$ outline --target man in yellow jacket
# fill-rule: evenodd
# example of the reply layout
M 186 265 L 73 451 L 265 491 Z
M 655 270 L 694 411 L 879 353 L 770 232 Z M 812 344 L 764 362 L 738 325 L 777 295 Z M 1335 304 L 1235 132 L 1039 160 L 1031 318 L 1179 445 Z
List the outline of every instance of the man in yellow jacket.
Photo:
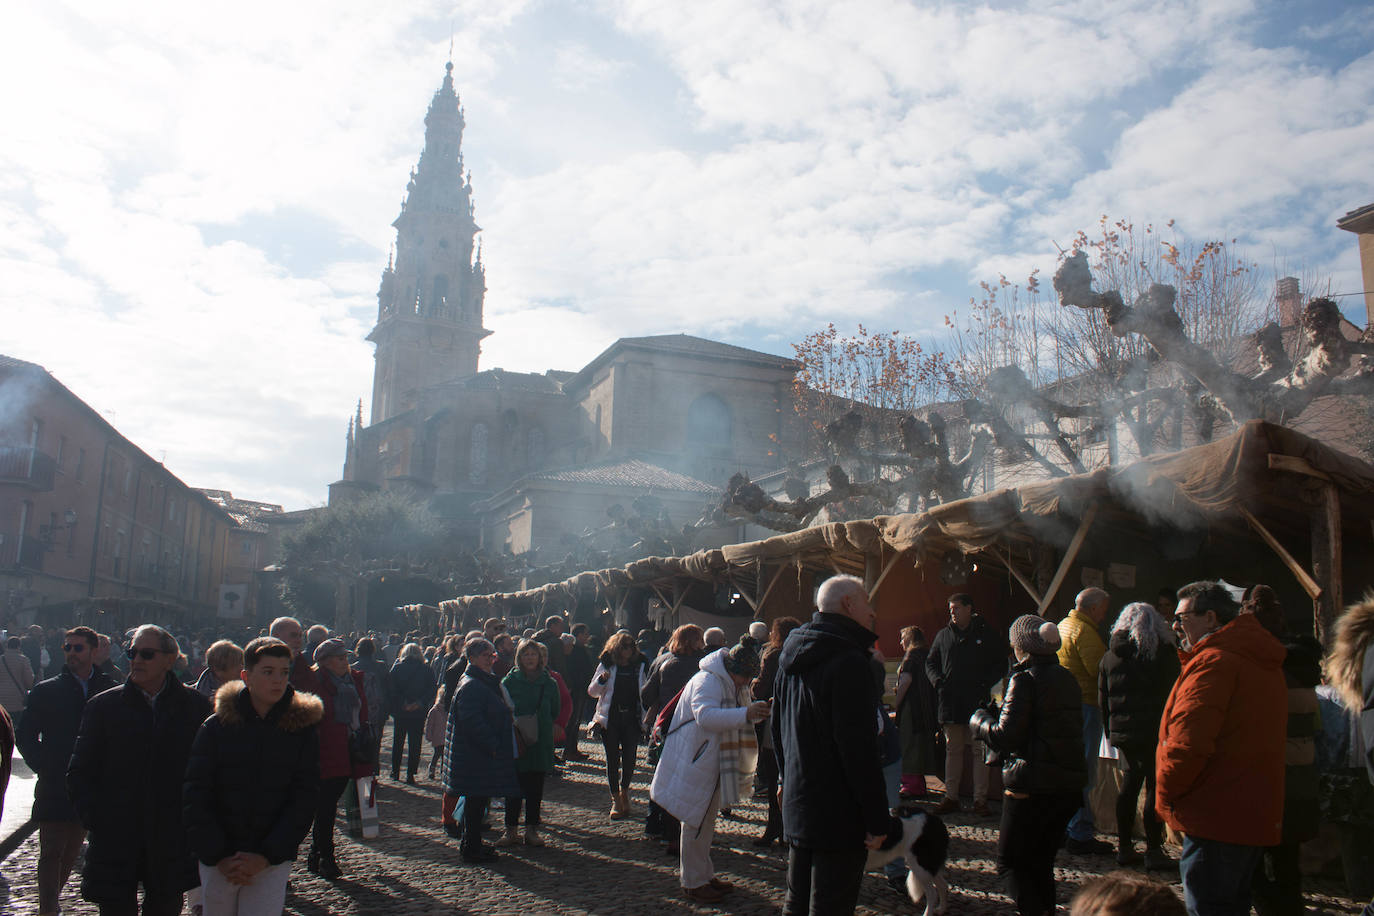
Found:
M 1095 782 L 1098 754 L 1102 733 L 1102 725 L 1098 696 L 1098 672 L 1100 663 L 1108 648 L 1098 631 L 1108 614 L 1109 596 L 1103 589 L 1086 588 L 1076 596 L 1074 609 L 1058 624 L 1061 640 L 1058 656 L 1060 664 L 1076 677 L 1081 690 L 1084 747 L 1088 773 L 1088 783 L 1084 793 L 1084 803 L 1069 823 L 1066 847 L 1070 853 L 1112 854 L 1115 850 L 1112 844 L 1095 839 L 1095 827 L 1088 796 Z

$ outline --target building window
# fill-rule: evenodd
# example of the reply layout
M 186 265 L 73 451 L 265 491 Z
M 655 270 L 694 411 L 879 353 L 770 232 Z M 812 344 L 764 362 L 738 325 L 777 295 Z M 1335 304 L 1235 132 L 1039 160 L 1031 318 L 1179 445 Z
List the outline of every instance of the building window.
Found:
M 59 436 L 57 451 L 55 457 L 56 470 L 63 471 L 64 457 L 66 450 L 67 440 L 65 436 Z
M 252 542 L 246 539 L 241 542 L 241 555 L 245 557 L 251 556 L 252 552 Z
M 688 410 L 686 434 L 686 443 L 689 448 L 710 452 L 729 451 L 732 445 L 732 416 L 729 406 L 716 394 L 704 394 L 693 401 Z
M 79 448 L 74 471 L 75 479 L 79 482 L 84 481 L 84 468 L 86 453 L 84 448 Z
M 484 486 L 486 482 L 489 452 L 489 434 L 487 424 L 479 422 L 474 424 L 471 430 L 468 479 L 470 484 L 477 486 Z
M 125 497 L 129 496 L 131 490 L 133 474 L 131 466 L 126 471 L 122 490 Z
M 542 428 L 536 427 L 530 427 L 527 432 L 527 463 L 529 468 L 536 469 L 542 466 L 544 458 L 545 444 L 545 437 Z

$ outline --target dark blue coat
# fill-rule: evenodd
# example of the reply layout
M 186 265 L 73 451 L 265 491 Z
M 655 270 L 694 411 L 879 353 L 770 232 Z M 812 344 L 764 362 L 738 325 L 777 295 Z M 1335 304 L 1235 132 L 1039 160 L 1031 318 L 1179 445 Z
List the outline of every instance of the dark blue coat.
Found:
M 192 744 L 198 729 L 212 711 L 210 701 L 169 674 L 154 709 L 133 682 L 105 691 L 86 704 L 67 775 L 73 806 L 90 835 L 82 881 L 82 896 L 90 901 L 123 900 L 140 881 L 150 893 L 179 893 L 200 884 L 195 857 L 187 843 L 182 818 L 182 788 Z
M 323 713 L 322 699 L 287 686 L 285 695 L 261 718 L 254 708 L 246 687 L 238 680 L 221 687 L 214 698 L 215 713 L 202 724 L 194 741 L 183 787 L 183 815 L 191 848 L 202 863 L 212 866 L 239 851 L 262 854 L 271 866 L 295 859 L 297 848 L 312 825 L 320 779 L 318 725 Z
M 83 694 L 79 681 L 64 667 L 60 674 L 37 684 L 31 689 L 25 713 L 21 718 L 16 737 L 16 746 L 26 763 L 38 775 L 32 815 L 35 821 L 78 821 L 67 792 L 66 773 L 87 699 L 115 686 L 112 678 L 97 670 L 93 671 L 88 685 L 89 693 Z
M 773 737 L 778 768 L 782 778 L 782 811 L 784 836 L 791 844 L 818 849 L 861 849 L 866 834 L 885 835 L 890 822 L 879 749 L 879 700 L 872 671 L 870 650 L 877 636 L 844 614 L 817 613 L 810 622 L 791 631 L 781 650 L 774 688 Z
M 390 671 L 388 685 L 391 714 L 397 719 L 424 719 L 435 700 L 435 676 L 430 667 L 421 658 L 409 658 L 397 662 Z M 415 708 L 406 709 L 407 705 Z
M 450 709 L 445 746 L 449 759 L 447 788 L 450 795 L 480 797 L 522 797 L 516 774 L 514 725 L 513 716 L 498 678 L 469 664 L 459 683 Z

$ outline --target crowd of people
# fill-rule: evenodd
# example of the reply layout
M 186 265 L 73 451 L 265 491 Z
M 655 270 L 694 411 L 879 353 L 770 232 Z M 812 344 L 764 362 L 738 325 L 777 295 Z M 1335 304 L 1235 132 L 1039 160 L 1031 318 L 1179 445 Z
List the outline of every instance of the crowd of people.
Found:
M 784 915 L 852 913 L 869 855 L 917 805 L 938 816 L 960 812 L 967 773 L 975 818 L 1001 816 L 995 860 L 1020 914 L 1054 913 L 1056 853 L 1113 854 L 1124 870 L 1080 890 L 1073 913 L 1169 912 L 1289 914 L 1303 911 L 1298 845 L 1315 835 L 1323 811 L 1339 821 L 1354 850 L 1369 850 L 1369 823 L 1349 812 L 1374 798 L 1374 599 L 1348 609 L 1328 656 L 1312 637 L 1289 633 L 1273 590 L 1253 585 L 1240 600 L 1220 582 L 1199 582 L 1113 612 L 1110 594 L 1086 588 L 1058 624 L 1026 614 L 999 633 L 961 592 L 948 598 L 949 622 L 929 643 L 917 627 L 904 628 L 893 708 L 888 707 L 874 611 L 861 579 L 837 574 L 820 585 L 812 618 L 757 622 L 732 645 L 721 630 L 686 624 L 667 634 L 592 629 L 557 615 L 518 635 L 501 618 L 445 637 L 341 635 L 284 616 L 261 633 L 179 635 L 145 624 L 113 640 L 87 627 L 10 637 L 0 658 L 0 739 L 13 721 L 14 745 L 37 776 L 33 813 L 39 832 L 38 912 L 52 915 L 83 847 L 81 894 L 104 914 L 178 914 L 188 891 L 201 914 L 281 912 L 292 865 L 308 835 L 307 870 L 329 880 L 344 874 L 333 837 L 340 802 L 359 810 L 372 805 L 386 723 L 392 721 L 391 781 L 417 783 L 426 743 L 433 749 L 427 777 L 443 786 L 436 827 L 456 839 L 463 862 L 486 865 L 511 845 L 544 846 L 542 801 L 561 764 L 582 758 L 579 737 L 602 742 L 611 821 L 636 816 L 630 790 L 638 767 L 651 770 L 645 830 L 678 859 L 680 891 L 692 903 L 719 904 L 734 890 L 710 860 L 716 822 L 751 794 L 769 808 L 758 847 L 785 846 L 788 858 Z M 1113 844 L 1099 839 L 1091 789 L 1106 756 L 1120 772 Z M 1182 879 L 1184 901 L 1147 875 L 1171 870 Z M 901 858 L 883 869 L 895 889 L 907 893 Z M 1166 827 L 1182 837 L 1179 860 L 1166 851 Z M 485 841 L 495 808 L 505 820 L 494 844 Z M 943 796 L 928 795 L 929 776 L 943 780 Z M 1138 816 L 1145 836 L 1143 855 L 1134 842 Z

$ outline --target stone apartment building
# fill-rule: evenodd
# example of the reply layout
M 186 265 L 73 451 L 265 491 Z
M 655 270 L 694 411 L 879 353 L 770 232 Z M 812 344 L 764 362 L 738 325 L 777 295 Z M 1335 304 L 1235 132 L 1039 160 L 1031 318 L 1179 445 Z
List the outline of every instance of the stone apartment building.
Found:
M 676 524 L 694 521 L 737 469 L 760 475 L 781 466 L 784 454 L 794 454 L 806 435 L 791 405 L 794 360 L 683 334 L 621 338 L 580 370 L 525 373 L 480 368 L 485 282 L 469 175 L 464 173 L 461 145 L 464 120 L 449 66 L 425 118 L 425 145 L 396 221 L 396 252 L 381 276 L 376 325 L 367 338 L 376 345 L 370 417 L 365 425 L 361 406 L 349 426 L 342 479 L 330 485 L 330 503 L 377 490 L 400 490 L 424 498 L 474 546 L 520 554 L 533 549 L 555 549 L 608 521 L 606 509 L 648 493 L 656 497 Z M 744 532 L 732 527 L 705 536 L 719 544 L 738 539 Z
M 246 563 L 244 543 L 260 536 L 241 528 L 222 505 L 190 487 L 122 435 L 96 411 L 39 365 L 0 355 L 0 611 L 8 628 L 35 621 L 63 625 L 77 618 L 115 631 L 140 603 L 156 610 L 160 622 L 178 624 L 217 615 L 223 586 L 252 582 L 259 547 L 251 546 Z

